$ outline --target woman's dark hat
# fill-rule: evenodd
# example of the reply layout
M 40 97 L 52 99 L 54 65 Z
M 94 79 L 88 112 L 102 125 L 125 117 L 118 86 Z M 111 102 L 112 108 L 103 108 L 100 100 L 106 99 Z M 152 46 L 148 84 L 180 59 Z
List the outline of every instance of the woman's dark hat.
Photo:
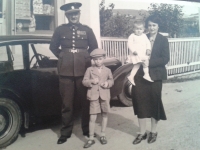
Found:
M 77 2 L 72 2 L 74 3 L 69 3 L 65 4 L 60 7 L 61 10 L 65 11 L 65 13 L 71 13 L 80 11 L 79 7 L 83 6 L 82 5 L 81 3 Z

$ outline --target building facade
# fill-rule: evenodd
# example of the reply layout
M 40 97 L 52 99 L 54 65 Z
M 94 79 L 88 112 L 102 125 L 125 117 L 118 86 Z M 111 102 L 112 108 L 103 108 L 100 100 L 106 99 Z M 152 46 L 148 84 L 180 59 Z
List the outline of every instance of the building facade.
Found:
M 75 2 L 74 0 L 0 0 L 0 35 L 20 35 L 24 34 L 35 35 L 52 35 L 56 27 L 64 23 L 67 23 L 67 19 L 65 17 L 64 12 L 60 10 L 60 6 L 66 3 Z M 80 22 L 89 26 L 93 29 L 98 40 L 100 43 L 100 37 L 99 14 L 99 1 L 89 0 L 75 0 L 82 3 L 81 12 L 81 17 Z

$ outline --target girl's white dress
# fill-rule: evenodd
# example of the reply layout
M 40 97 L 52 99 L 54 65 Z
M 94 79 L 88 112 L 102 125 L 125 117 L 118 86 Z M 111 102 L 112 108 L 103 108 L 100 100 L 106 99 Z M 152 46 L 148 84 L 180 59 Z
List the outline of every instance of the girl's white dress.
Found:
M 149 58 L 150 57 L 146 55 L 146 51 L 147 49 L 151 50 L 151 44 L 149 40 L 146 35 L 147 34 L 143 34 L 139 36 L 134 34 L 131 34 L 128 38 L 128 47 L 130 51 L 130 57 L 129 55 L 130 59 L 129 57 L 130 61 L 134 64 L 136 64 L 143 61 L 140 60 L 148 60 Z M 135 51 L 137 52 L 137 55 L 133 55 L 134 50 Z

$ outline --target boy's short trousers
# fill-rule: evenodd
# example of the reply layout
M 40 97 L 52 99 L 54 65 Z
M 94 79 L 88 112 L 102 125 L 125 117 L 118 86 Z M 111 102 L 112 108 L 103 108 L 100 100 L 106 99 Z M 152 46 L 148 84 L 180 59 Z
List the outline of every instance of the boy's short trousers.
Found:
M 103 100 L 100 98 L 97 100 L 91 100 L 90 103 L 90 114 L 97 114 L 103 112 L 109 112 L 110 110 L 110 100 Z

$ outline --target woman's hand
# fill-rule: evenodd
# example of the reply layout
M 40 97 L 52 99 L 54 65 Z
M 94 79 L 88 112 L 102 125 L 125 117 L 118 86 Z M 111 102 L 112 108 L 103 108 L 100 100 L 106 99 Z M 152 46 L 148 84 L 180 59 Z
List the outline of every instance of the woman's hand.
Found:
M 151 55 L 151 50 L 147 49 L 146 51 L 146 55 L 149 56 Z

